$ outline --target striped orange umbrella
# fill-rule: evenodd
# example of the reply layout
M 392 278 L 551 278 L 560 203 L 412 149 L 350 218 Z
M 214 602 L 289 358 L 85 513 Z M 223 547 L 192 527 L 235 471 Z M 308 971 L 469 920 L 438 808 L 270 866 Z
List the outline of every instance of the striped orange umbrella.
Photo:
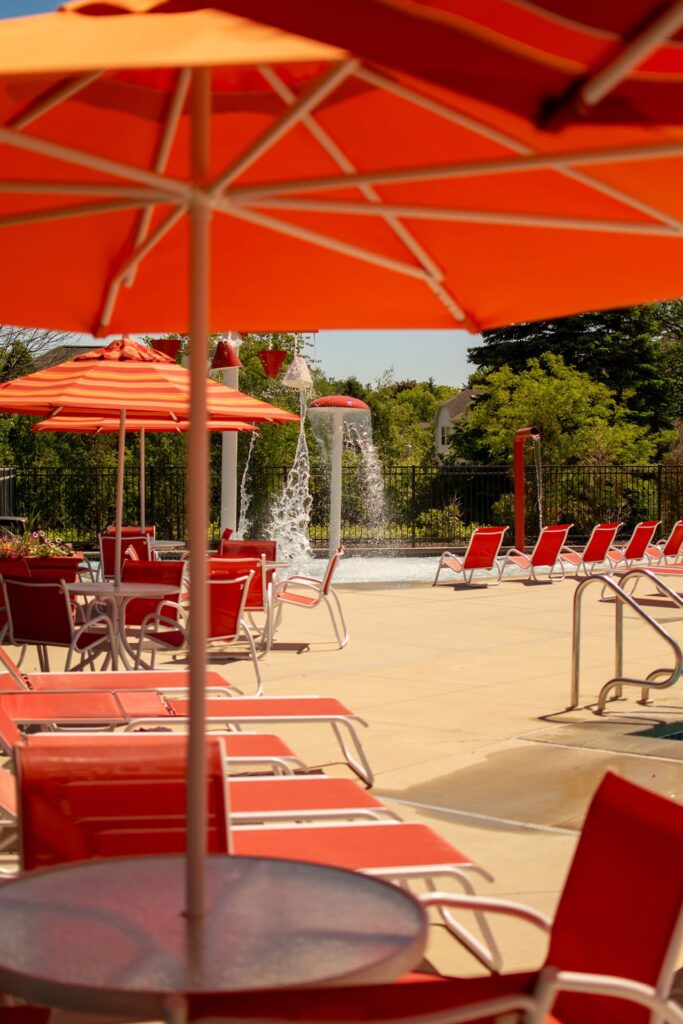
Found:
M 118 448 L 116 508 L 115 579 L 120 581 L 124 455 L 128 413 L 164 421 L 176 429 L 177 422 L 189 419 L 191 380 L 189 371 L 176 363 L 168 356 L 128 338 L 122 338 L 105 347 L 81 354 L 72 360 L 11 381 L 0 387 L 0 412 L 48 416 L 64 412 L 79 416 L 118 416 Z M 291 422 L 300 419 L 296 415 L 212 381 L 201 381 L 205 387 L 209 417 L 243 424 L 246 419 L 255 422 Z

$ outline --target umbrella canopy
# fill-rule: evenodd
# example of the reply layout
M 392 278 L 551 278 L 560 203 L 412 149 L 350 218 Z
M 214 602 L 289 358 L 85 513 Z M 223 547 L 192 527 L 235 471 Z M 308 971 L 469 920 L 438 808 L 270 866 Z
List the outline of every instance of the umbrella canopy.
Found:
M 123 410 L 149 418 L 166 419 L 174 423 L 189 418 L 191 374 L 167 356 L 129 338 L 121 338 L 104 347 L 78 355 L 74 359 L 13 380 L 0 387 L 0 412 L 20 412 L 30 415 L 46 416 L 57 411 L 86 416 L 98 413 L 103 417 L 117 415 Z M 297 422 L 297 415 L 208 379 L 206 386 L 208 412 L 210 416 L 227 420 L 262 422 Z
M 682 130 L 664 105 L 658 118 L 635 97 L 606 123 L 595 123 L 611 96 L 596 105 L 593 121 L 559 120 L 553 133 L 540 129 L 535 118 L 544 102 L 593 68 L 618 41 L 608 28 L 573 26 L 555 15 L 563 0 L 531 10 L 519 0 L 498 0 L 497 4 L 385 2 L 358 1 L 348 6 L 354 39 L 379 65 L 272 30 L 265 35 L 255 23 L 226 12 L 237 2 L 212 0 L 209 11 L 188 0 L 96 0 L 54 13 L 0 23 L 0 145 L 0 228 L 7 243 L 0 250 L 0 296 L 5 321 L 93 331 L 187 329 L 189 211 L 196 193 L 191 185 L 189 67 L 207 67 L 208 157 L 201 195 L 212 211 L 209 329 L 266 330 L 303 327 L 464 327 L 474 331 L 507 323 L 680 295 Z M 386 66 L 408 64 L 397 30 L 367 33 L 363 12 L 396 16 L 399 8 L 414 18 L 413 54 L 426 61 L 420 31 L 443 25 L 444 38 L 462 32 L 456 58 L 448 51 L 449 91 Z M 347 4 L 244 4 L 245 9 L 282 20 L 304 11 L 296 27 L 320 32 L 321 18 L 336 34 Z M 680 46 L 675 42 L 657 49 L 656 87 L 678 89 Z M 629 10 L 635 19 L 650 5 L 630 0 Z M 644 88 L 653 81 L 648 67 L 636 76 Z M 592 5 L 608 20 L 605 2 Z M 524 57 L 528 73 L 515 77 Z

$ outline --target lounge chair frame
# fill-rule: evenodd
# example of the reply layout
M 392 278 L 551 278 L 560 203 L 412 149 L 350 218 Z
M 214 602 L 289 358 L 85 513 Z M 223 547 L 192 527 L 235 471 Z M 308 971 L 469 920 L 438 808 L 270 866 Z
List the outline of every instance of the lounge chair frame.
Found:
M 449 551 L 443 552 L 440 558 L 434 581 L 433 586 L 438 584 L 440 574 L 444 568 L 450 569 L 457 574 L 462 574 L 463 582 L 469 586 L 472 582 L 475 571 L 495 569 L 498 575 L 497 579 L 493 584 L 488 580 L 482 582 L 488 585 L 498 585 L 502 580 L 503 564 L 499 564 L 498 557 L 507 527 L 479 527 L 471 534 L 464 554 L 462 558 Z M 482 540 L 497 533 L 501 534 L 496 545 L 494 536 L 494 552 L 489 551 L 487 555 L 486 564 L 468 565 L 468 559 L 476 556 L 476 549 L 482 542 Z

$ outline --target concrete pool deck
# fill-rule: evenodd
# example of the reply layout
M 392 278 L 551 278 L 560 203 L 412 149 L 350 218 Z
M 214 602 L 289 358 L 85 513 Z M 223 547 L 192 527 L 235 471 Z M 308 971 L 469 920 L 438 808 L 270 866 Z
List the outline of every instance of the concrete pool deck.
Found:
M 305 612 L 287 608 L 273 652 L 261 662 L 266 695 L 312 694 L 337 696 L 370 723 L 362 738 L 376 774 L 374 791 L 409 820 L 425 822 L 494 874 L 495 883 L 477 882 L 477 891 L 522 900 L 549 914 L 554 908 L 589 800 L 605 771 L 610 769 L 663 794 L 683 800 L 683 742 L 657 740 L 645 735 L 655 726 L 683 722 L 683 680 L 645 708 L 636 703 L 639 690 L 626 691 L 627 701 L 610 703 L 605 719 L 584 710 L 568 712 L 572 601 L 577 583 L 570 578 L 553 584 L 529 584 L 512 580 L 497 587 L 414 586 L 403 589 L 338 588 L 352 637 L 346 649 L 337 650 L 326 611 Z M 599 601 L 600 586 L 585 597 L 582 700 L 587 704 L 612 674 L 614 607 Z M 625 667 L 629 674 L 644 676 L 653 668 L 672 663 L 668 649 L 629 612 L 626 616 Z M 528 926 L 501 920 L 496 930 L 510 970 L 536 965 L 544 953 L 544 940 Z M 326 766 L 335 748 L 326 730 L 293 726 L 280 732 L 313 766 Z M 441 929 L 435 929 L 429 956 L 442 970 L 472 972 L 473 964 Z M 249 694 L 253 689 L 253 668 L 247 661 L 226 662 L 216 653 L 210 663 Z M 679 641 L 683 641 L 683 609 L 647 608 Z M 33 650 L 27 653 L 25 671 L 37 668 Z M 54 651 L 53 668 L 61 667 L 60 651 Z M 157 667 L 172 663 L 160 656 Z

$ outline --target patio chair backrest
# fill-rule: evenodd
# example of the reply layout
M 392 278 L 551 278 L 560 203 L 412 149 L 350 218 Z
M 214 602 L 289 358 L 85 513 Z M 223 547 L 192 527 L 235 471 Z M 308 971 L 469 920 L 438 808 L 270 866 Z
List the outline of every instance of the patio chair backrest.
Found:
M 583 558 L 584 562 L 601 562 L 606 559 L 608 550 L 614 542 L 616 535 L 622 524 L 619 522 L 613 522 L 609 523 L 600 523 L 595 526 L 590 536 L 583 553 Z
M 233 579 L 219 579 L 210 577 L 208 582 L 209 592 L 209 621 L 207 639 L 235 639 L 240 633 L 248 591 L 253 575 L 249 573 L 243 576 Z
M 18 749 L 15 756 L 20 802 L 20 844 L 22 869 L 27 870 L 78 860 L 136 854 L 163 854 L 184 852 L 185 842 L 187 737 L 165 736 L 144 737 L 119 735 L 102 737 L 34 737 L 35 742 Z M 211 853 L 228 853 L 223 777 L 223 748 L 219 738 L 207 738 L 207 767 L 209 807 L 208 846 Z
M 208 574 L 211 579 L 235 579 L 246 575 L 252 571 L 253 575 L 248 591 L 245 607 L 245 611 L 265 611 L 267 607 L 267 589 L 274 574 L 274 570 L 265 570 L 265 559 L 254 557 L 233 558 L 220 557 L 210 559 L 208 565 Z
M 637 524 L 624 550 L 624 557 L 626 560 L 643 558 L 648 546 L 652 541 L 655 532 L 660 521 L 644 521 Z
M 140 560 L 124 560 L 121 575 L 122 582 L 158 583 L 169 586 L 168 600 L 175 603 L 179 601 L 185 568 L 185 562 L 178 561 Z M 133 598 L 125 603 L 125 623 L 129 626 L 139 626 L 146 616 L 155 612 L 160 602 L 160 598 Z M 161 610 L 165 618 L 178 620 L 178 608 L 170 604 Z
M 336 570 L 340 559 L 344 553 L 344 548 L 340 545 L 335 551 L 329 560 L 322 580 L 321 589 L 322 593 L 326 595 L 329 592 L 334 574 Z
M 599 787 L 591 803 L 554 920 L 546 963 L 558 969 L 627 977 L 653 985 L 667 981 L 662 974 L 672 970 L 676 962 L 666 954 L 672 944 L 678 946 L 683 918 L 683 806 L 608 773 Z M 649 1024 L 649 1012 L 632 1004 L 577 995 L 562 995 L 553 1011 L 564 1024 L 604 1024 L 608 1021 L 623 1024 Z
M 115 548 L 116 538 L 114 534 L 107 533 L 100 535 L 100 554 L 103 578 L 113 577 L 115 570 Z M 151 561 L 151 547 L 149 534 L 122 534 L 121 550 L 123 559 L 125 551 L 130 547 L 135 550 L 140 560 Z
M 488 569 L 493 567 L 501 546 L 507 527 L 480 527 L 475 529 L 471 535 L 465 553 L 463 561 L 463 568 L 467 570 L 472 569 Z
M 674 525 L 669 536 L 662 547 L 662 554 L 667 557 L 676 557 L 680 552 L 683 542 L 683 520 L 678 520 Z
M 134 525 L 130 526 L 122 526 L 121 531 L 122 537 L 128 537 L 133 536 L 146 535 L 153 539 L 156 537 L 156 525 L 147 525 L 143 527 Z M 116 526 L 108 526 L 104 532 L 108 535 L 115 535 L 116 531 Z
M 561 550 L 566 542 L 569 531 L 574 524 L 557 524 L 543 527 L 530 557 L 533 567 L 544 566 L 554 566 Z
M 234 558 L 253 557 L 259 558 L 263 557 L 268 561 L 277 561 L 277 542 L 273 540 L 235 540 L 222 538 L 219 544 L 218 556 Z
M 58 645 L 70 645 L 74 629 L 74 617 L 69 595 L 64 583 L 60 581 L 45 582 L 34 579 L 6 579 L 2 580 L 8 619 L 10 641 L 17 644 Z

